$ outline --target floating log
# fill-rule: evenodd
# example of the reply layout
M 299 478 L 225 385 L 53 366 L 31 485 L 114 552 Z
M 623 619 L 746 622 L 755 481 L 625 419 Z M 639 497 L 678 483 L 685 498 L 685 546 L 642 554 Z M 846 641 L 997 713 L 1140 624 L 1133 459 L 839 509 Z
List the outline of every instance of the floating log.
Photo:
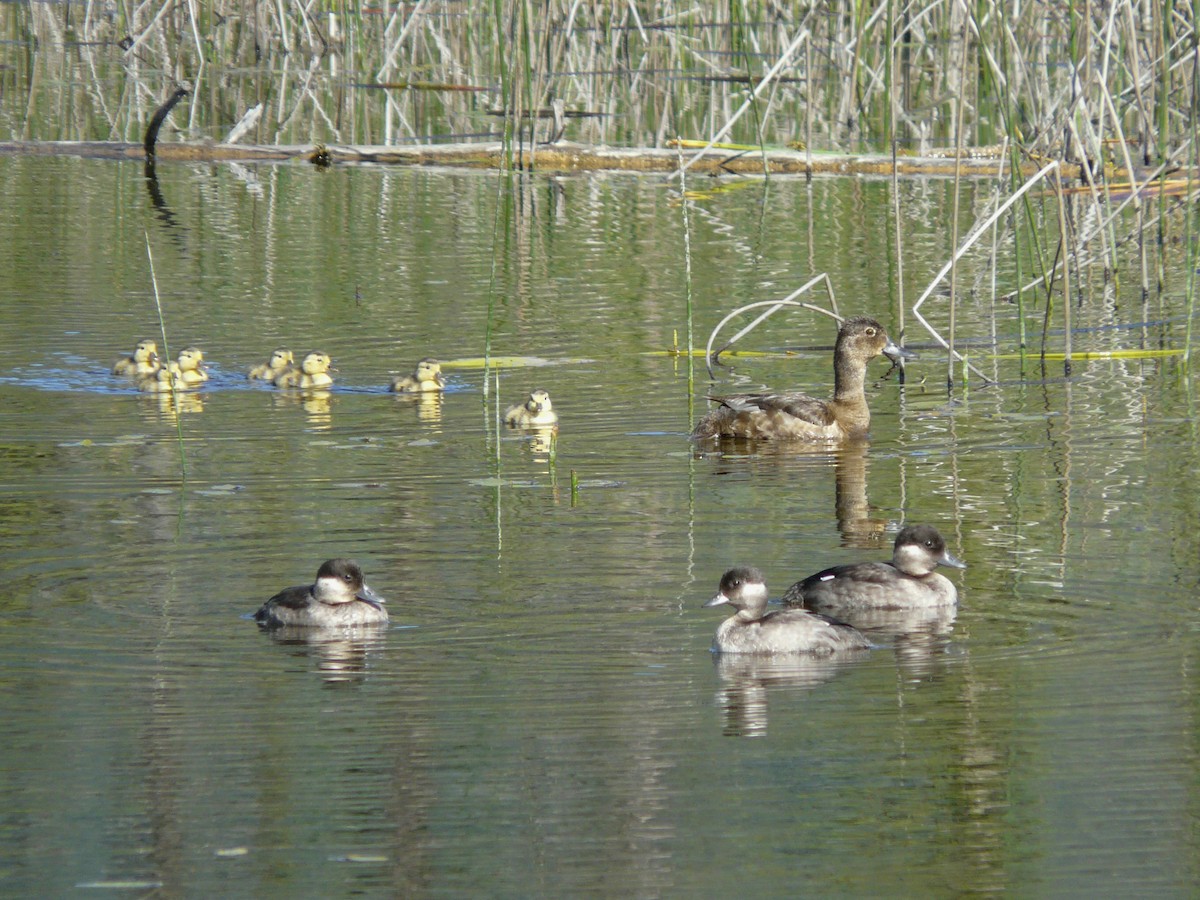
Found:
M 960 158 L 905 156 L 894 158 L 889 154 L 845 154 L 780 148 L 765 150 L 708 150 L 689 170 L 690 180 L 703 175 L 760 175 L 764 172 L 782 175 L 864 175 L 891 176 L 894 164 L 898 175 L 948 177 L 958 172 L 965 177 L 995 177 L 1008 169 L 1007 161 L 993 158 Z M 159 143 L 153 151 L 157 161 L 299 161 L 338 164 L 366 163 L 500 169 L 506 167 L 509 154 L 500 142 L 423 145 L 367 146 L 263 146 L 214 143 Z M 669 174 L 678 168 L 681 154 L 674 148 L 617 148 L 561 142 L 513 149 L 512 154 L 525 169 L 546 173 L 580 173 L 594 171 L 621 171 Z M 0 155 L 62 155 L 112 159 L 143 158 L 145 145 L 110 142 L 46 142 L 0 141 Z M 1061 170 L 1063 179 L 1079 179 L 1080 166 L 1064 163 Z M 1028 161 L 1021 164 L 1023 174 L 1032 175 L 1045 163 Z M 1119 169 L 1106 173 L 1110 180 L 1126 179 L 1128 174 Z M 683 156 L 689 160 L 695 151 L 688 151 Z

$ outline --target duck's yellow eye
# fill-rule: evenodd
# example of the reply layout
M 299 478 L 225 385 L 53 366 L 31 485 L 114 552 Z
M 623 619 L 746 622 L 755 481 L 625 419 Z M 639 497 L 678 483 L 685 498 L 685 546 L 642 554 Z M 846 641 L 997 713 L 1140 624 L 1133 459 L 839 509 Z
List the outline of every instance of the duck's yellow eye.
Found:
M 876 333 L 875 329 L 873 328 L 868 327 L 866 330 L 866 334 L 869 336 L 874 336 Z

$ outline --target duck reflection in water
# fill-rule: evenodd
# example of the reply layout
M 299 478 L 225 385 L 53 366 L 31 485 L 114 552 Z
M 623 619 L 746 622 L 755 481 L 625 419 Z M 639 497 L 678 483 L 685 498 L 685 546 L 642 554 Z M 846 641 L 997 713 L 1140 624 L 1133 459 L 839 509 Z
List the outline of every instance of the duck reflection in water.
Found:
M 274 401 L 277 406 L 298 406 L 302 409 L 311 428 L 320 431 L 329 430 L 332 425 L 332 392 L 328 390 L 309 390 L 305 391 L 289 391 L 279 392 L 274 395 Z
M 889 522 L 888 518 L 874 514 L 868 495 L 869 439 L 850 439 L 835 445 L 818 445 L 789 442 L 760 442 L 742 438 L 729 438 L 721 440 L 719 453 L 696 448 L 694 457 L 708 461 L 716 475 L 743 475 L 748 471 L 769 470 L 772 474 L 792 480 L 799 478 L 813 478 L 822 491 L 828 481 L 828 466 L 831 462 L 834 470 L 835 506 L 838 529 L 845 546 L 873 550 L 879 548 Z
M 789 690 L 810 690 L 833 679 L 841 672 L 859 663 L 862 653 L 840 653 L 827 656 L 815 656 L 807 654 L 784 654 L 766 655 L 722 653 L 714 655 L 714 667 L 722 684 L 715 697 L 717 705 L 722 711 L 724 719 L 723 733 L 728 736 L 754 737 L 766 735 L 769 723 L 769 691 L 774 689 Z
M 303 655 L 314 661 L 318 675 L 330 686 L 358 683 L 366 679 L 369 653 L 382 647 L 388 632 L 387 623 L 348 628 L 315 628 L 300 626 L 280 626 L 269 629 L 271 640 L 282 646 L 295 648 L 297 655 Z
M 165 391 L 151 394 L 147 397 L 157 401 L 157 418 L 175 423 L 182 414 L 193 414 L 202 412 L 204 408 L 205 396 L 199 393 L 186 391 Z M 155 418 L 152 414 L 146 418 Z

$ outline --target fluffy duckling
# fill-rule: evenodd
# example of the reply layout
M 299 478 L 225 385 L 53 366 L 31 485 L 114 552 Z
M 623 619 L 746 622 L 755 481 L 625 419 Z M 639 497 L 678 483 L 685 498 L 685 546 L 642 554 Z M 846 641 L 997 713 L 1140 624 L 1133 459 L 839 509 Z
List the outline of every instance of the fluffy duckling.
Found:
M 150 393 L 164 393 L 187 390 L 190 386 L 183 379 L 182 374 L 177 363 L 173 362 L 162 367 L 155 373 L 142 378 L 136 383 L 139 391 Z
M 828 617 L 797 608 L 767 612 L 768 592 L 761 571 L 751 567 L 737 567 L 724 573 L 717 594 L 705 604 L 705 608 L 726 604 L 732 606 L 736 612 L 719 626 L 712 647 L 713 652 L 752 654 L 807 654 L 815 656 L 830 656 L 841 651 L 869 649 L 870 643 L 864 635 L 853 627 Z
M 414 372 L 410 375 L 393 379 L 389 389 L 393 392 L 406 393 L 435 392 L 443 390 L 445 386 L 445 380 L 441 372 L 440 362 L 432 358 L 424 358 L 417 363 Z
M 327 373 L 332 369 L 330 356 L 317 350 L 306 355 L 299 369 L 291 369 L 277 376 L 273 383 L 278 387 L 285 388 L 297 388 L 309 390 L 329 387 L 333 382 L 333 378 Z
M 199 348 L 192 346 L 186 348 L 179 353 L 176 361 L 173 365 L 177 370 L 180 379 L 186 387 L 194 387 L 207 381 L 210 377 L 204 367 L 204 358 L 203 353 Z
M 138 389 L 145 392 L 158 393 L 187 390 L 197 387 L 208 380 L 209 376 L 203 368 L 203 352 L 195 347 L 189 347 L 180 352 L 176 361 L 160 368 L 157 372 L 138 381 Z
M 323 627 L 385 624 L 388 620 L 388 615 L 382 604 L 386 602 L 367 585 L 361 567 L 351 559 L 335 558 L 325 562 L 320 568 L 313 584 L 286 588 L 269 599 L 255 614 L 255 620 L 262 626 L 300 626 Z
M 539 389 L 533 391 L 523 404 L 514 405 L 505 412 L 504 423 L 513 427 L 527 428 L 547 427 L 556 424 L 558 420 L 557 414 L 553 410 L 549 394 L 544 390 Z
M 267 362 L 253 367 L 248 373 L 248 379 L 274 382 L 277 377 L 294 367 L 294 357 L 292 351 L 285 348 L 276 348 Z
M 136 378 L 144 378 L 155 375 L 162 366 L 158 356 L 156 342 L 150 339 L 146 339 L 138 342 L 132 355 L 124 357 L 117 361 L 113 367 L 112 374 Z
M 904 610 L 952 607 L 957 603 L 957 592 L 953 582 L 934 570 L 940 565 L 963 569 L 967 565 L 949 553 L 939 532 L 930 525 L 916 525 L 903 528 L 895 540 L 892 562 L 868 562 L 837 566 L 819 572 L 791 586 L 782 598 L 782 603 L 854 619 L 856 612 L 867 610 Z
M 730 437 L 810 441 L 836 441 L 865 436 L 871 421 L 865 394 L 866 369 L 869 361 L 882 354 L 895 362 L 902 358 L 916 355 L 897 346 L 877 321 L 861 315 L 844 321 L 839 330 L 834 352 L 835 384 L 833 400 L 820 400 L 799 392 L 755 393 L 712 398 L 719 405 L 702 418 L 693 431 L 696 438 Z

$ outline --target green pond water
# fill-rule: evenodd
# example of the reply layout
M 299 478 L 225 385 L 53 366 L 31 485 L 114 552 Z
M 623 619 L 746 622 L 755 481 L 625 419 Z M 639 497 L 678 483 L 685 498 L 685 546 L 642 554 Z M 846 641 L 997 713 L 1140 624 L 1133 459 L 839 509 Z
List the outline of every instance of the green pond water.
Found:
M 708 453 L 687 438 L 710 393 L 768 386 L 831 391 L 832 321 L 803 311 L 777 315 L 742 342 L 749 349 L 795 352 L 739 359 L 716 377 L 663 352 L 686 340 L 689 283 L 698 345 L 728 309 L 781 296 L 827 271 L 843 314 L 872 313 L 895 333 L 901 326 L 890 182 L 844 179 L 730 183 L 681 207 L 676 184 L 641 177 L 519 178 L 431 169 L 160 164 L 152 193 L 140 163 L 5 157 L 0 169 L 0 723 L 0 884 L 8 896 L 879 896 L 1190 896 L 1200 875 L 1198 435 L 1192 374 L 1176 356 L 1078 359 L 1072 365 L 1017 361 L 1018 307 L 991 299 L 1014 286 L 1010 251 L 995 274 L 981 253 L 963 260 L 955 331 L 995 384 L 946 387 L 946 360 L 906 310 L 905 339 L 920 351 L 902 386 L 881 361 L 871 366 L 872 439 L 840 450 L 743 445 Z M 708 646 L 723 613 L 700 608 L 731 564 L 758 564 L 775 594 L 824 565 L 886 557 L 899 526 L 933 523 L 970 568 L 952 573 L 962 603 L 933 632 L 889 638 L 852 663 L 713 659 Z M 1142 298 L 1135 243 L 1125 244 L 1117 279 L 1073 272 L 1073 349 L 1092 352 L 1183 347 L 1185 250 L 1166 241 L 1162 292 Z M 393 614 L 382 635 L 289 637 L 263 633 L 246 616 L 279 588 L 311 580 L 321 560 L 355 556 Z M 178 403 L 140 394 L 107 372 L 115 359 L 159 331 L 148 244 L 171 349 L 203 347 L 213 380 Z M 910 305 L 950 254 L 951 182 L 901 183 L 904 299 Z M 247 383 L 243 373 L 279 345 L 330 352 L 338 369 L 330 396 L 304 399 Z M 538 386 L 550 392 L 562 422 L 555 446 L 497 427 L 497 411 Z M 385 384 L 427 354 L 443 359 L 450 384 L 440 404 L 390 396 Z M 981 214 L 992 187 L 966 184 L 964 223 Z M 922 309 L 943 330 L 950 306 L 939 292 Z M 521 362 L 483 374 L 488 337 L 493 355 Z M 1062 349 L 1061 298 L 1056 299 L 1051 349 Z M 1024 325 L 1036 336 L 1045 310 L 1031 304 Z

